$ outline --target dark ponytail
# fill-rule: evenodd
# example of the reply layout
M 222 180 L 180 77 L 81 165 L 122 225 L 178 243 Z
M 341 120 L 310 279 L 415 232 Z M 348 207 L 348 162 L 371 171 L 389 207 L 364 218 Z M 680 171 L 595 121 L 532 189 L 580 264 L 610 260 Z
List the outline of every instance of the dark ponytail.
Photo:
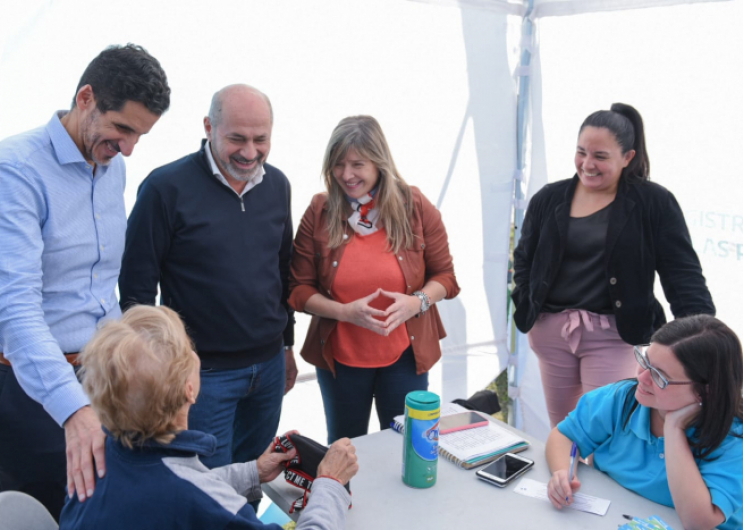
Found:
M 588 116 L 581 125 L 580 132 L 587 126 L 606 128 L 614 135 L 617 142 L 620 146 L 623 154 L 630 150 L 635 150 L 635 155 L 628 165 L 622 172 L 622 176 L 629 179 L 648 180 L 649 176 L 649 160 L 645 140 L 643 120 L 638 111 L 632 106 L 620 103 L 614 103 L 609 111 L 603 110 L 595 112 Z

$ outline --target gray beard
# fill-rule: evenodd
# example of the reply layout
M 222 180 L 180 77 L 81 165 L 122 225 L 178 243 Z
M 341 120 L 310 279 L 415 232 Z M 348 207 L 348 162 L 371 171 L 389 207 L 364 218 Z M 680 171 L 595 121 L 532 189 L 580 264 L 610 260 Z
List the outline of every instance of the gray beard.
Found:
M 246 175 L 236 174 L 231 171 L 229 172 L 231 177 L 241 182 L 248 182 L 255 178 L 259 174 L 261 169 L 263 168 L 263 164 L 259 164 L 252 172 Z

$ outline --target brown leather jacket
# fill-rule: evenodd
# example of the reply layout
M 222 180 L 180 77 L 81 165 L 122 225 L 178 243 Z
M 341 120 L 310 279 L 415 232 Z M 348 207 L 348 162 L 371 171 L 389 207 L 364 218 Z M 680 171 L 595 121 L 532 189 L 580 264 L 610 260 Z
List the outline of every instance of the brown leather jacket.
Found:
M 306 301 L 317 292 L 333 300 L 332 287 L 337 269 L 345 249 L 345 244 L 333 250 L 328 247 L 327 208 L 327 193 L 321 193 L 314 196 L 300 223 L 294 244 L 295 248 L 291 265 L 289 303 L 295 310 L 305 312 Z M 446 299 L 454 298 L 460 290 L 455 277 L 452 258 L 449 251 L 447 234 L 439 212 L 416 187 L 411 187 L 414 209 L 411 226 L 415 241 L 413 248 L 400 250 L 398 257 L 407 286 L 407 295 L 421 289 L 427 281 L 435 280 L 446 288 Z M 419 315 L 408 320 L 406 326 L 415 356 L 418 375 L 426 372 L 442 357 L 439 340 L 447 336 L 437 310 L 434 304 L 423 316 Z M 337 324 L 336 320 L 313 316 L 301 354 L 306 361 L 317 367 L 330 370 L 334 373 L 334 357 L 329 337 Z M 356 233 L 346 224 L 346 234 L 350 239 Z

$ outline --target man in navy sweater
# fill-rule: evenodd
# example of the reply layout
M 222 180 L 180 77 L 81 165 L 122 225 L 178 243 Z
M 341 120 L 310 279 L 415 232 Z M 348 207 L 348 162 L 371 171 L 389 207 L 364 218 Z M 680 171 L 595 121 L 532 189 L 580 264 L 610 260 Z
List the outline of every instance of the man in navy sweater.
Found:
M 257 459 L 277 432 L 283 395 L 293 387 L 297 372 L 293 356 L 293 312 L 287 304 L 293 230 L 290 203 L 290 184 L 283 172 L 265 163 L 270 150 L 273 115 L 269 99 L 262 93 L 247 85 L 231 85 L 216 92 L 204 123 L 207 139 L 198 151 L 153 171 L 140 186 L 136 203 L 129 217 L 119 285 L 122 310 L 135 303 L 154 304 L 159 282 L 162 303 L 180 313 L 201 360 L 202 388 L 198 403 L 189 411 L 189 424 L 193 429 L 215 435 L 218 441 L 215 455 L 201 458 L 209 468 Z

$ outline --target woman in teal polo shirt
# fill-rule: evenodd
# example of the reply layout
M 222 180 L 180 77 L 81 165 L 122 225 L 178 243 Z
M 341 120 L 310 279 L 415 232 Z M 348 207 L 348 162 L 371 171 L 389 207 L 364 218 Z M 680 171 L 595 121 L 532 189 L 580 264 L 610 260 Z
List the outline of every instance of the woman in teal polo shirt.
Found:
M 653 501 L 675 508 L 685 528 L 720 528 L 726 530 L 743 527 L 743 380 L 743 354 L 739 340 L 733 331 L 717 319 L 707 315 L 698 315 L 672 321 L 656 332 L 648 349 L 636 348 L 635 353 L 640 367 L 636 380 L 627 380 L 600 388 L 583 396 L 574 411 L 551 432 L 547 444 L 547 460 L 553 474 L 548 487 L 550 500 L 558 508 L 573 502 L 572 495 L 581 485 L 576 476 L 569 482 L 571 445 L 576 442 L 580 455 L 593 455 L 594 466 L 627 488 Z

